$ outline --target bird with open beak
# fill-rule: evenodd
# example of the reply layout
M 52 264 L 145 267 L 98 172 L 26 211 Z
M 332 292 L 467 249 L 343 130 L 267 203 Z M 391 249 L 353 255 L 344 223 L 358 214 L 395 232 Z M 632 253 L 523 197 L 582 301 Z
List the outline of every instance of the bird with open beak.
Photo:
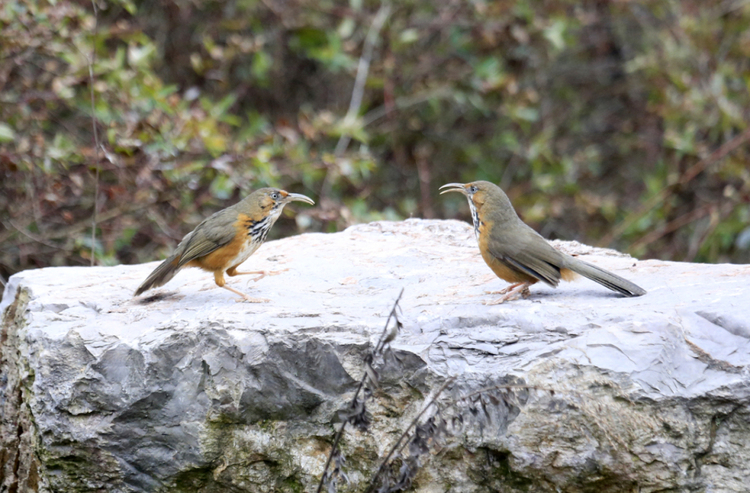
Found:
M 475 232 L 483 259 L 496 275 L 512 285 L 500 292 L 503 296 L 491 304 L 499 303 L 529 294 L 529 286 L 541 281 L 556 288 L 561 280 L 569 281 L 579 274 L 627 297 L 642 296 L 647 292 L 633 283 L 610 272 L 556 250 L 540 235 L 520 219 L 507 196 L 500 187 L 486 181 L 477 181 L 469 183 L 450 183 L 440 187 L 441 194 L 454 192 L 463 194 L 468 200 Z

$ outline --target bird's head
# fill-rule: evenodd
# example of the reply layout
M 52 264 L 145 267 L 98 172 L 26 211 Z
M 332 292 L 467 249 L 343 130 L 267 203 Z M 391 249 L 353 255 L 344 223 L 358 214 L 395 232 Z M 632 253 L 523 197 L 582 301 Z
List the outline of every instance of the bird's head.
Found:
M 508 198 L 501 188 L 491 182 L 485 181 L 476 181 L 463 184 L 459 183 L 450 183 L 440 187 L 441 194 L 453 192 L 461 193 L 467 197 L 472 214 L 472 218 L 477 229 L 486 214 L 490 216 L 493 222 L 508 220 L 512 220 L 517 217 L 514 209 Z
M 463 184 L 459 183 L 450 183 L 440 187 L 441 193 L 442 194 L 453 192 L 461 193 L 466 196 L 471 206 L 476 207 L 477 210 L 481 210 L 487 199 L 492 187 L 499 188 L 489 182 L 483 181 L 477 181 Z
M 252 207 L 258 207 L 261 214 L 274 216 L 278 217 L 284 206 L 291 202 L 298 201 L 314 205 L 314 201 L 305 195 L 294 193 L 290 193 L 284 190 L 273 188 L 261 188 L 252 193 L 246 200 Z

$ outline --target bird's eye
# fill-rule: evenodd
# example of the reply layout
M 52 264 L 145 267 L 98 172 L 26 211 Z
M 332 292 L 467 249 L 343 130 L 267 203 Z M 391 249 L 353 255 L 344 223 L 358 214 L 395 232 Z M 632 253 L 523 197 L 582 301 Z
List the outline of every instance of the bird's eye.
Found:
M 475 193 L 479 190 L 478 189 L 475 185 L 473 185 L 469 187 L 469 189 L 470 193 L 474 194 Z
M 275 200 L 278 200 L 280 196 L 278 192 L 275 192 L 271 194 L 271 198 Z

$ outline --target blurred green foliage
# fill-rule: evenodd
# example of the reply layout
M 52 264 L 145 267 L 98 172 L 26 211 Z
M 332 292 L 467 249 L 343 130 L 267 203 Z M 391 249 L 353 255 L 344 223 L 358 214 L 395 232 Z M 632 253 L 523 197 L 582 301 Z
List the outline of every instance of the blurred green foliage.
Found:
M 97 168 L 99 172 L 95 253 L 98 264 L 143 262 L 163 257 L 199 220 L 263 185 L 279 186 L 315 197 L 319 206 L 297 210 L 296 221 L 282 220 L 273 232 L 277 236 L 305 230 L 335 231 L 357 222 L 415 216 L 468 218 L 467 205 L 458 197 L 437 198 L 437 186 L 450 181 L 490 180 L 503 186 L 526 221 L 546 236 L 614 247 L 638 256 L 691 261 L 750 261 L 750 170 L 748 166 L 750 106 L 750 6 L 746 2 L 719 0 L 617 2 L 553 0 L 402 1 L 392 4 L 382 30 L 376 31 L 361 104 L 346 116 L 372 24 L 382 4 L 367 0 L 99 1 L 96 14 L 88 1 L 6 1 L 0 8 L 0 222 L 0 274 L 5 277 L 24 268 L 89 263 Z M 91 94 L 101 149 L 94 146 Z

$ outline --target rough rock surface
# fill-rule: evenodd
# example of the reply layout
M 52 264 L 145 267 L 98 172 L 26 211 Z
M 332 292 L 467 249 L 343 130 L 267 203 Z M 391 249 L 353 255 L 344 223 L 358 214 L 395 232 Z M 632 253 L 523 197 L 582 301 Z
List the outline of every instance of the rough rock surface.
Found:
M 370 404 L 373 423 L 370 432 L 349 431 L 342 442 L 350 482 L 338 491 L 361 491 L 385 452 L 419 410 L 424 398 L 448 376 L 456 377 L 448 395 L 458 396 L 508 379 L 557 391 L 529 393 L 516 411 L 480 430 L 467 429 L 425 459 L 411 490 L 422 492 L 567 492 L 678 491 L 747 492 L 750 477 L 750 266 L 643 261 L 574 243 L 556 245 L 630 279 L 649 290 L 645 297 L 626 299 L 584 279 L 555 288 L 535 285 L 530 298 L 493 306 L 481 304 L 494 298 L 484 292 L 505 287 L 482 262 L 469 224 L 454 221 L 411 220 L 360 225 L 335 234 L 307 234 L 267 243 L 245 264 L 246 269 L 288 270 L 255 283 L 246 276 L 228 280 L 252 296 L 270 298 L 266 304 L 237 303 L 231 294 L 214 286 L 212 276 L 194 268 L 183 271 L 150 300 L 131 298 L 134 289 L 157 264 L 90 268 L 49 268 L 19 273 L 11 278 L 2 303 L 2 373 L 0 381 L 0 491 L 122 491 L 287 492 L 314 491 L 334 435 L 333 416 L 351 394 L 362 373 L 362 358 L 372 348 L 401 287 L 404 328 L 392 345 L 398 357 L 381 370 L 381 387 Z

